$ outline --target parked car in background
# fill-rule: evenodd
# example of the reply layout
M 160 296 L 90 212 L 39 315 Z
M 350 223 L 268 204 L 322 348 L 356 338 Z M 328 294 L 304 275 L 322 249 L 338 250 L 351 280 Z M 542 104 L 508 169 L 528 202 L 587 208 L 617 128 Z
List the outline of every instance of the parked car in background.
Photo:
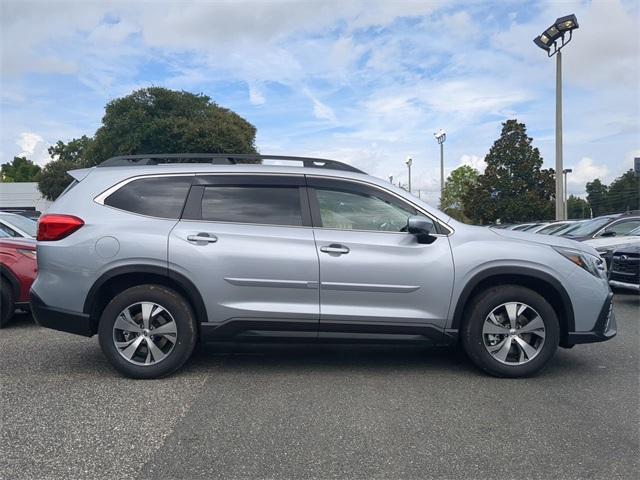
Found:
M 182 155 L 117 156 L 93 168 L 68 172 L 77 182 L 57 199 L 38 223 L 38 276 L 31 289 L 31 305 L 35 320 L 42 326 L 91 337 L 97 333 L 105 356 L 119 372 L 134 378 L 155 378 L 170 374 L 186 363 L 198 341 L 403 342 L 461 346 L 474 364 L 494 376 L 511 377 L 531 375 L 547 364 L 558 347 L 609 340 L 617 333 L 605 264 L 592 247 L 562 238 L 461 224 L 405 191 L 343 163 L 330 160 L 250 155 Z M 287 165 L 265 165 L 264 160 L 278 160 Z M 248 160 L 262 164 L 237 164 Z
M 578 220 L 567 224 L 553 231 L 549 235 L 558 236 L 562 236 L 565 234 L 575 230 L 578 228 L 584 223 L 591 220 Z
M 561 235 L 574 240 L 582 241 L 601 237 L 624 236 L 634 229 L 640 226 L 640 212 L 634 210 L 634 212 L 602 216 L 589 220 L 583 223 L 575 229 L 564 232 Z
M 575 221 L 570 220 L 566 221 L 557 221 L 543 224 L 531 230 L 532 233 L 546 234 L 550 235 L 557 231 L 575 223 Z
M 624 245 L 640 245 L 640 226 L 623 236 L 607 236 L 589 240 L 586 240 L 585 243 L 590 245 L 595 248 L 606 261 L 608 267 L 610 267 L 612 254 L 618 248 Z
M 526 231 L 540 225 L 540 223 L 524 223 L 515 225 L 506 228 L 509 230 L 518 231 Z
M 611 267 L 609 273 L 609 281 L 611 286 L 617 288 L 636 292 L 640 292 L 640 244 L 619 246 L 612 255 Z
M 0 228 L 8 237 L 35 238 L 37 230 L 37 222 L 24 216 L 14 213 L 0 212 Z
M 16 307 L 23 308 L 28 308 L 29 296 L 29 291 L 36 275 L 36 240 L 24 238 L 13 238 L 1 237 L 0 243 L 0 328 L 5 325 L 14 314 Z

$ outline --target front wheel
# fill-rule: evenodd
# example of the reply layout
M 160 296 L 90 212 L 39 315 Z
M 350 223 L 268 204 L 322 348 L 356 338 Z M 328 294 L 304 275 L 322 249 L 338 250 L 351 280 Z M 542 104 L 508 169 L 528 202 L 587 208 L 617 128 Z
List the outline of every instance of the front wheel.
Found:
M 159 285 L 142 285 L 127 289 L 112 299 L 105 309 L 101 317 L 98 331 L 101 348 L 112 365 L 121 373 L 132 378 L 158 378 L 171 374 L 183 365 L 192 354 L 197 340 L 197 327 L 192 309 L 182 296 L 170 289 Z
M 461 330 L 461 338 L 464 349 L 468 356 L 475 365 L 492 375 L 502 377 L 522 377 L 534 374 L 546 365 L 558 347 L 559 339 L 559 324 L 556 313 L 549 303 L 539 294 L 527 288 L 513 285 L 495 286 L 481 293 L 473 299 Z

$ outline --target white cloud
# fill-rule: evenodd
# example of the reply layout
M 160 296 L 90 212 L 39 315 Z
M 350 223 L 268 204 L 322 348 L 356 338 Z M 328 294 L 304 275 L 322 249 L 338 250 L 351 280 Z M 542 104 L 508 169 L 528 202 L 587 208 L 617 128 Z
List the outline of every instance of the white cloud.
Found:
M 608 180 L 609 168 L 605 165 L 596 164 L 591 158 L 583 157 L 575 166 L 571 167 L 565 164 L 565 168 L 572 168 L 572 173 L 569 173 L 567 177 L 567 186 L 570 193 L 582 193 L 586 183 L 598 178 L 606 183 Z
M 47 150 L 48 147 L 43 138 L 38 134 L 30 132 L 22 132 L 16 143 L 21 151 L 17 156 L 28 158 L 38 164 L 43 165 L 50 159 Z
M 330 107 L 319 100 L 306 87 L 303 91 L 308 98 L 312 101 L 313 107 L 313 113 L 316 118 L 320 120 L 326 120 L 330 122 L 336 122 L 336 117 L 334 111 Z
M 460 157 L 459 166 L 468 165 L 475 169 L 480 173 L 484 173 L 486 167 L 486 163 L 483 158 L 475 155 L 471 155 L 465 154 Z
M 260 88 L 254 85 L 249 85 L 249 96 L 250 102 L 254 105 L 263 105 L 266 101 L 265 97 L 263 93 Z

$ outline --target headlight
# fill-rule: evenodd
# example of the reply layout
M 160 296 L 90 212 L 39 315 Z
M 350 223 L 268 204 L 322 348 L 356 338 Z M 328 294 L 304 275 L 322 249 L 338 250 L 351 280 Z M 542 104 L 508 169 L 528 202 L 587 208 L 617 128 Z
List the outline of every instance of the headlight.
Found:
M 606 279 L 607 277 L 606 264 L 600 256 L 596 256 L 576 250 L 568 248 L 554 246 L 553 249 L 566 258 L 581 268 L 595 276 Z

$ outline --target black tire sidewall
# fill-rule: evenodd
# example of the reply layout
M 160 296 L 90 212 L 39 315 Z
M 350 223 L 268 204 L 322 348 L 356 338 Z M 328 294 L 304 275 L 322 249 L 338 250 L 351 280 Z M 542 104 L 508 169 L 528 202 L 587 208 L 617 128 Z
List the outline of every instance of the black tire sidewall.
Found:
M 194 349 L 197 339 L 197 327 L 192 308 L 184 298 L 176 292 L 166 287 L 158 285 L 142 285 L 127 289 L 112 299 L 102 313 L 98 329 L 99 340 L 102 351 L 113 366 L 121 373 L 128 377 L 143 379 L 159 378 L 171 374 L 182 366 L 190 357 Z M 122 357 L 113 342 L 113 327 L 118 315 L 127 307 L 138 302 L 153 302 L 162 306 L 170 312 L 176 322 L 177 334 L 177 341 L 173 349 L 167 357 L 155 365 L 143 366 L 133 364 Z
M 1 294 L 0 303 L 0 327 L 6 325 L 13 315 L 15 308 L 13 289 L 10 283 L 3 279 L 0 282 L 0 296 Z
M 538 293 L 525 287 L 508 285 L 491 288 L 481 293 L 474 298 L 468 311 L 469 315 L 462 328 L 462 343 L 465 351 L 474 364 L 491 375 L 502 377 L 524 377 L 532 375 L 541 370 L 549 361 L 557 349 L 559 342 L 560 330 L 557 316 L 552 306 Z M 522 302 L 532 307 L 541 317 L 545 326 L 545 341 L 542 349 L 534 359 L 522 365 L 506 365 L 493 358 L 484 345 L 482 335 L 484 321 L 490 312 L 498 306 L 508 302 Z

